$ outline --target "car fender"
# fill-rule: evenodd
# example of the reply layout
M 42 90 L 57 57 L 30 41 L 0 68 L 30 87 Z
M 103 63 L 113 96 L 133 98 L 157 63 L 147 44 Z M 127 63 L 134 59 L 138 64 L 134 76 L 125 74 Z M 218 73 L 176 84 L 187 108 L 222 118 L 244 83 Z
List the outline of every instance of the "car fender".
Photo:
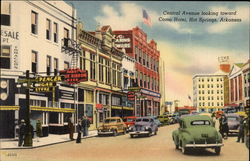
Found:
M 184 133 L 183 131 L 181 135 L 180 136 L 179 143 L 181 141 L 182 142 L 182 146 L 184 146 L 189 142 L 194 141 L 193 137 L 190 135 L 190 133 L 184 131 Z

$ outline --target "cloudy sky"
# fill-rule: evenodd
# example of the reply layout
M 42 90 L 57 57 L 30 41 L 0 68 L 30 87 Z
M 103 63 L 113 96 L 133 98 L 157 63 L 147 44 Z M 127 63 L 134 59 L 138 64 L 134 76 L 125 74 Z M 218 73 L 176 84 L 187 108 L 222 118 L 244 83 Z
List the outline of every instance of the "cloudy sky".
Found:
M 249 2 L 166 2 L 162 1 L 154 2 L 132 1 L 114 1 L 110 2 L 106 1 L 71 1 L 77 10 L 78 17 L 84 24 L 84 28 L 89 31 L 95 30 L 98 23 L 102 25 L 110 25 L 113 30 L 128 30 L 138 26 L 144 30 L 148 36 L 148 40 L 154 39 L 157 43 L 161 56 L 165 63 L 166 91 L 166 97 L 167 101 L 180 100 L 180 105 L 191 105 L 191 101 L 187 99 L 189 94 L 192 98 L 192 78 L 195 74 L 208 73 L 215 73 L 218 69 L 218 56 L 230 56 L 230 63 L 246 62 L 249 57 Z M 176 15 L 164 15 L 163 12 L 197 12 L 214 13 L 218 12 L 218 15 Z M 219 19 L 223 18 L 234 19 L 240 19 L 240 22 L 199 22 L 199 18 L 210 19 Z M 150 27 L 142 23 L 142 9 L 145 9 L 150 17 L 153 25 Z M 187 22 L 173 22 L 159 21 L 159 17 L 168 18 L 178 17 L 179 18 L 186 18 Z M 221 15 L 220 12 L 231 12 L 236 15 Z M 198 22 L 189 22 L 190 17 L 198 18 Z

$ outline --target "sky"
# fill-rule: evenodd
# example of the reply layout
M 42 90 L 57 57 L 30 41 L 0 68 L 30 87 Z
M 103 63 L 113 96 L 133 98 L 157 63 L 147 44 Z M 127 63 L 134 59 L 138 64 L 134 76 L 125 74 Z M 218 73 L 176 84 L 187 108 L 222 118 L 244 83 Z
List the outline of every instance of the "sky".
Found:
M 66 1 L 73 4 L 77 11 L 77 17 L 83 22 L 85 30 L 90 31 L 95 30 L 98 24 L 111 26 L 112 30 L 129 30 L 137 26 L 143 29 L 148 38 L 148 42 L 153 38 L 157 43 L 157 47 L 161 54 L 161 58 L 165 63 L 165 73 L 166 101 L 180 100 L 179 105 L 192 105 L 192 101 L 188 99 L 189 94 L 193 100 L 192 79 L 195 74 L 202 74 L 215 73 L 219 68 L 218 56 L 229 56 L 231 63 L 245 63 L 249 58 L 249 2 L 198 2 L 150 1 Z M 143 24 L 142 13 L 142 9 L 146 10 L 152 22 L 152 27 Z M 186 21 L 173 22 L 174 17 L 181 18 L 186 18 Z M 220 21 L 222 17 L 224 19 L 233 19 L 237 22 Z M 197 22 L 192 22 L 188 20 L 191 18 L 197 18 Z M 172 21 L 161 21 L 158 19 L 172 19 Z M 222 12 L 230 13 L 233 15 L 222 15 Z M 184 11 L 194 15 L 183 15 Z M 173 15 L 174 12 L 180 12 L 180 15 Z M 207 20 L 202 22 L 199 18 Z M 217 19 L 216 23 L 213 19 Z M 200 15 L 195 15 L 196 12 Z

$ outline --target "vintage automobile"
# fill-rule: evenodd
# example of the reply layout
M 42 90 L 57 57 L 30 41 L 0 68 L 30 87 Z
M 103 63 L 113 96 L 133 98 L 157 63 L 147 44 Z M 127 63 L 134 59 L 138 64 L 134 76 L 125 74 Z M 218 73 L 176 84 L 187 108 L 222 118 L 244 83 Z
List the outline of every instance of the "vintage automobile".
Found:
M 147 136 L 151 136 L 152 134 L 157 135 L 158 129 L 158 127 L 156 123 L 152 117 L 140 117 L 136 119 L 135 125 L 130 127 L 129 129 L 129 133 L 132 139 L 135 136 L 145 135 Z
M 129 127 L 134 125 L 135 123 L 135 121 L 137 117 L 135 116 L 126 116 L 128 117 L 124 117 L 123 120 L 126 125 L 127 129 L 128 132 Z
M 215 154 L 219 155 L 221 150 L 221 146 L 223 146 L 222 142 L 222 138 L 221 134 L 217 131 L 213 125 L 212 120 L 209 116 L 197 115 L 189 115 L 191 116 L 182 117 L 179 122 L 180 126 L 177 130 L 173 131 L 172 136 L 177 150 L 180 146 L 183 154 L 186 154 L 189 149 L 194 148 L 211 148 L 215 149 Z
M 228 113 L 230 114 L 226 114 L 226 115 L 228 122 L 229 133 L 237 133 L 239 132 L 240 120 L 240 116 L 238 114 L 232 113 Z
M 118 133 L 126 134 L 126 126 L 122 119 L 119 117 L 108 117 L 110 118 L 106 118 L 101 126 L 97 128 L 98 132 L 98 136 L 104 135 L 107 134 L 111 135 L 112 134 L 113 136 L 117 136 Z
M 170 122 L 168 115 L 159 115 L 158 117 L 157 115 L 157 119 L 163 124 L 161 125 L 166 125 L 170 124 L 169 120 Z

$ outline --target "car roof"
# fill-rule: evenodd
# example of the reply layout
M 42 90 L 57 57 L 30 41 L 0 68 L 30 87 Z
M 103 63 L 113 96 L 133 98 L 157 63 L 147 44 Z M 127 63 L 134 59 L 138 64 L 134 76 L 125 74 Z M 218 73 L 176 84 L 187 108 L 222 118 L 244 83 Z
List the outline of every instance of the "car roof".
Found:
M 239 114 L 233 113 L 229 113 L 224 115 L 227 117 L 229 116 L 240 117 Z
M 105 118 L 108 119 L 122 119 L 119 117 L 107 117 L 109 118 Z
M 124 117 L 124 119 L 129 118 L 138 118 L 135 116 L 126 116 L 128 117 Z
M 196 120 L 212 120 L 211 117 L 204 115 L 190 115 L 188 116 L 182 117 L 181 120 L 185 122 L 190 122 Z
M 155 119 L 151 116 L 147 116 L 143 117 L 137 117 L 137 119 L 146 119 L 144 118 L 149 119 Z

